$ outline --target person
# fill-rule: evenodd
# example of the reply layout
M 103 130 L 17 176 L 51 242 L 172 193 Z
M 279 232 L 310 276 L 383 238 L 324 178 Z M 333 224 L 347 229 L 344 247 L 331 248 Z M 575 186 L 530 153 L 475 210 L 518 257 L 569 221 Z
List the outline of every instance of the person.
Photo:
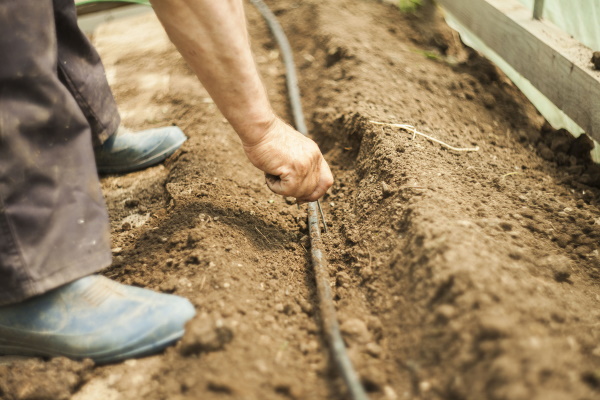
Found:
M 95 274 L 111 264 L 108 217 L 98 181 L 98 172 L 123 173 L 156 164 L 172 154 L 187 138 L 177 127 L 171 127 L 132 133 L 120 128 L 120 119 L 98 55 L 78 27 L 73 0 L 0 0 L 0 216 L 0 354 L 91 358 L 98 363 L 112 362 L 157 352 L 181 338 L 186 323 L 195 313 L 194 307 L 184 298 L 120 284 Z M 331 172 L 317 145 L 285 123 L 273 112 L 251 54 L 242 0 L 152 0 L 154 9 L 169 36 L 239 136 L 246 154 L 252 164 L 267 174 L 267 186 L 276 193 L 306 201 L 318 200 L 333 183 Z

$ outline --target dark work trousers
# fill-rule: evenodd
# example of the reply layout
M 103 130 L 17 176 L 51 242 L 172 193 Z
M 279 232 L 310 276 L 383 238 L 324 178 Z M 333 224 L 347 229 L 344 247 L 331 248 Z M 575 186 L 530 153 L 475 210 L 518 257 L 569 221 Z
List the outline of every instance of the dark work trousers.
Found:
M 104 70 L 98 55 L 77 25 L 74 0 L 0 0 L 0 304 L 14 303 L 45 292 L 108 266 L 111 262 L 108 216 L 100 188 L 93 152 L 93 145 L 99 145 L 116 131 L 120 121 L 114 100 L 107 83 Z

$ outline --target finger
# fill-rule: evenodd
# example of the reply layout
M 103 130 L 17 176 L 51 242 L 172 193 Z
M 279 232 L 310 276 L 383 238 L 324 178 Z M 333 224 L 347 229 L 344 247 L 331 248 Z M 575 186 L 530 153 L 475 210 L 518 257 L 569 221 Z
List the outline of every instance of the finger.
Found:
M 302 198 L 310 195 L 314 190 L 318 184 L 320 171 L 319 168 L 320 166 L 318 161 L 317 161 L 309 165 L 299 166 L 295 169 L 285 176 L 281 176 L 280 194 L 297 198 Z
M 333 184 L 333 177 L 330 169 L 328 165 L 324 159 L 322 159 L 320 171 L 320 177 L 317 185 L 313 192 L 308 196 L 300 198 L 297 200 L 310 202 L 311 201 L 315 201 L 322 197 Z
M 265 182 L 270 190 L 275 193 L 278 194 L 286 196 L 285 191 L 282 182 L 281 178 L 277 176 L 269 174 L 265 174 Z

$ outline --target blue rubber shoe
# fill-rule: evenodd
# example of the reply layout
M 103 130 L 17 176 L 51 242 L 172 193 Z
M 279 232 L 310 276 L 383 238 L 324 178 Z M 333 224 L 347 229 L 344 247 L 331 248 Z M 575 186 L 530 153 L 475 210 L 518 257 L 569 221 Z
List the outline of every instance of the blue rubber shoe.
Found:
M 103 174 L 116 173 L 125 173 L 145 168 L 156 164 L 164 160 L 176 151 L 187 139 L 181 129 L 175 126 L 161 127 L 133 133 L 121 128 L 101 146 L 94 150 L 98 172 Z
M 148 290 L 120 284 L 98 275 L 91 275 L 39 296 L 17 304 L 0 307 L 0 354 L 32 356 L 63 356 L 75 359 L 91 358 L 97 363 L 108 363 L 155 353 L 174 343 L 184 335 L 184 324 L 194 316 L 196 310 L 188 300 L 178 296 L 162 294 Z

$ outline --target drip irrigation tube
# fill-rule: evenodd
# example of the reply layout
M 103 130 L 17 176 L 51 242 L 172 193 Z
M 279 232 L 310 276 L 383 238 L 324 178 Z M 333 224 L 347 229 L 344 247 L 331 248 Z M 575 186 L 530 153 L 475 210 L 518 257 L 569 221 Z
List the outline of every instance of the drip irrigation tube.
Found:
M 367 395 L 349 358 L 341 334 L 332 297 L 326 261 L 324 257 L 323 244 L 320 231 L 319 216 L 323 219 L 325 233 L 327 228 L 320 204 L 318 201 L 308 203 L 308 222 L 311 245 L 312 264 L 315 274 L 321 319 L 334 362 L 348 388 L 352 400 L 368 400 Z M 304 135 L 308 135 L 302 107 L 298 82 L 293 56 L 293 52 L 285 34 L 276 17 L 262 0 L 250 0 L 264 18 L 280 48 L 286 71 L 286 82 L 289 99 L 296 129 Z M 77 2 L 78 10 L 82 7 L 99 3 L 129 3 L 150 5 L 148 0 L 86 0 Z
M 326 261 L 324 257 L 323 246 L 319 224 L 319 214 L 320 208 L 318 202 L 310 202 L 308 206 L 308 217 L 311 248 L 312 263 L 315 275 L 319 300 L 319 306 L 323 325 L 335 364 L 346 384 L 353 400 L 367 400 L 368 398 L 364 390 L 348 356 L 341 334 L 332 297 Z M 262 0 L 250 0 L 262 15 L 270 29 L 281 51 L 286 71 L 286 80 L 291 107 L 296 129 L 304 135 L 308 134 L 301 103 L 297 76 L 291 47 L 283 30 L 276 17 Z

